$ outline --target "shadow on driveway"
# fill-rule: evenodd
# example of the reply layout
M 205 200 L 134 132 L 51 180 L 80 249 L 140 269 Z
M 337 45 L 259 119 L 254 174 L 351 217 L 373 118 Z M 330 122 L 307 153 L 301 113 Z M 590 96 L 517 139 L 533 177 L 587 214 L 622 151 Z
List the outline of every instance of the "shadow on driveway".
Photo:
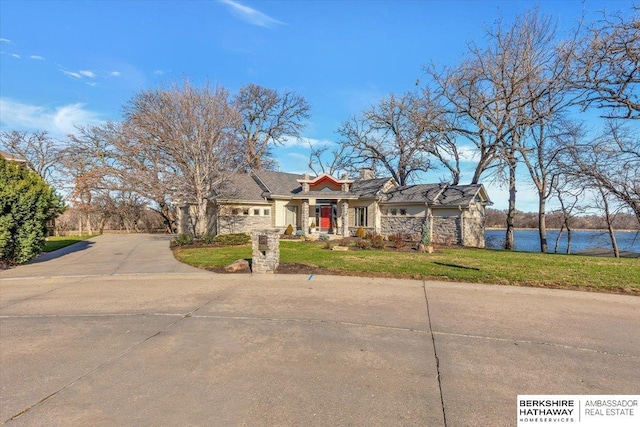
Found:
M 27 264 L 34 264 L 43 262 L 61 257 L 68 254 L 85 250 L 95 244 L 95 242 L 88 240 L 84 240 L 50 252 L 44 252 L 34 259 L 28 262 Z

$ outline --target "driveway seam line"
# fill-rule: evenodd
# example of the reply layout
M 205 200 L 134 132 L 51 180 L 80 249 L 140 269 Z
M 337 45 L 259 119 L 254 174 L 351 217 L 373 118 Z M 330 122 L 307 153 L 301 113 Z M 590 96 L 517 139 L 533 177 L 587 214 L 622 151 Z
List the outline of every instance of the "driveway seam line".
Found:
M 378 324 L 320 319 L 295 318 L 255 317 L 257 316 L 235 316 L 213 315 L 194 315 L 195 311 L 190 314 L 185 316 L 197 319 L 217 319 L 282 322 L 315 323 L 328 323 L 348 326 L 365 327 L 427 334 L 431 332 L 425 329 L 410 327 L 395 326 Z M 61 318 L 122 317 L 147 316 L 184 317 L 185 315 L 181 313 L 86 313 L 84 314 L 53 314 L 31 315 L 0 315 L 0 319 L 27 319 L 50 318 Z M 211 302 L 210 302 L 196 309 L 196 311 L 202 309 Z
M 435 337 L 432 326 L 429 305 L 428 297 L 426 287 L 426 281 L 423 281 L 423 288 L 426 306 L 428 325 L 432 343 L 434 357 L 436 363 L 437 379 L 440 396 L 441 407 L 442 409 L 443 423 L 444 427 L 447 427 L 447 422 L 446 413 L 443 394 L 440 370 L 440 363 L 436 348 Z
M 423 329 L 410 327 L 394 326 L 367 323 L 353 322 L 334 320 L 313 319 L 299 318 L 279 318 L 267 317 L 245 316 L 234 316 L 212 315 L 196 315 L 190 317 L 197 318 L 212 318 L 219 319 L 242 320 L 271 321 L 310 323 L 329 323 L 350 326 L 358 326 L 394 330 L 410 332 L 428 333 L 429 331 Z

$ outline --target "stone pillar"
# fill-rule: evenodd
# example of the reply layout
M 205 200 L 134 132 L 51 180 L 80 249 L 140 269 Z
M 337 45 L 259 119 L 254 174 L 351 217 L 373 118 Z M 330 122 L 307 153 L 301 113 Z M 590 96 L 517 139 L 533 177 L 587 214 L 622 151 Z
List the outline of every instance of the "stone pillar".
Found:
M 256 229 L 252 231 L 252 273 L 274 273 L 279 264 L 279 249 L 280 229 L 269 228 L 267 229 Z
M 189 225 L 190 213 L 190 205 L 185 205 L 183 206 L 178 206 L 177 211 L 177 230 L 178 234 L 192 234 L 192 230 L 191 230 Z
M 349 205 L 348 200 L 343 200 L 341 204 L 342 224 L 342 233 L 343 237 L 349 237 L 348 210 Z
M 302 213 L 301 211 L 302 219 L 302 223 L 301 225 L 305 235 L 309 232 L 309 200 L 307 199 L 303 199 L 302 202 Z

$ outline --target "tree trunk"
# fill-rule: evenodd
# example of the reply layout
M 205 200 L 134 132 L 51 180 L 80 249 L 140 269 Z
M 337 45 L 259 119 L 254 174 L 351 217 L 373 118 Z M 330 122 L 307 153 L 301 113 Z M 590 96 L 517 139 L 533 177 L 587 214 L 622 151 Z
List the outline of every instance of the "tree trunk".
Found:
M 514 237 L 516 202 L 516 167 L 517 163 L 515 158 L 508 159 L 509 167 L 509 197 L 507 219 L 507 225 L 505 241 L 505 250 L 514 250 Z
M 612 223 L 613 223 L 613 219 L 611 215 L 608 202 L 606 198 L 606 194 L 605 194 L 600 187 L 600 192 L 602 196 L 605 213 L 605 217 L 607 225 L 608 231 L 611 241 L 613 252 L 615 258 L 619 258 L 620 256 L 619 250 Z
M 564 223 L 563 223 L 558 233 L 558 235 L 556 239 L 554 250 L 554 253 L 558 253 L 558 250 L 559 242 L 561 238 L 564 228 Z
M 199 198 L 198 202 L 197 211 L 197 215 L 195 227 L 195 232 L 197 236 L 201 236 L 207 233 L 207 226 L 208 222 L 207 213 L 207 207 L 208 201 L 207 199 Z
M 167 204 L 163 202 L 158 202 L 160 210 L 158 211 L 163 219 L 166 229 L 167 233 L 173 233 L 176 231 L 174 226 L 174 222 L 171 217 L 171 212 Z
M 618 249 L 617 241 L 614 230 L 610 221 L 607 221 L 609 234 L 610 236 L 611 241 L 614 255 L 615 259 L 620 257 L 619 247 Z
M 539 208 L 538 217 L 539 229 L 540 245 L 540 249 L 542 253 L 547 253 L 548 251 L 547 233 L 546 226 L 546 201 L 543 194 L 539 191 Z
M 86 217 L 87 231 L 89 235 L 93 234 L 92 231 L 91 216 L 90 212 L 87 212 Z

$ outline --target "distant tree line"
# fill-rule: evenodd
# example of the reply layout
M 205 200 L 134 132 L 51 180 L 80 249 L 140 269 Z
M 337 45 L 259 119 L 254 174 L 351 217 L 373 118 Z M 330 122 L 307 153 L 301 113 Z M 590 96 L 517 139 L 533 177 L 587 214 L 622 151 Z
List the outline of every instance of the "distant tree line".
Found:
M 590 214 L 584 213 L 571 216 L 565 224 L 564 213 L 559 210 L 555 210 L 547 214 L 547 226 L 552 229 L 565 229 L 568 224 L 570 230 L 606 230 L 608 226 L 605 216 L 597 214 Z M 615 230 L 623 230 L 640 231 L 640 226 L 634 214 L 619 212 L 612 219 L 612 225 Z M 516 228 L 531 229 L 538 229 L 538 212 L 524 212 L 517 210 L 515 214 L 514 224 Z M 503 228 L 506 222 L 507 210 L 501 210 L 489 208 L 485 211 L 486 217 L 486 227 L 491 228 Z
M 506 228 L 505 249 L 514 249 L 513 229 L 518 225 L 516 206 L 518 171 L 526 170 L 538 196 L 537 228 L 542 252 L 548 252 L 546 232 L 549 218 L 562 217 L 562 226 L 570 229 L 577 213 L 587 208 L 601 210 L 616 249 L 614 230 L 621 212 L 631 214 L 640 222 L 640 90 L 640 8 L 609 15 L 603 14 L 598 21 L 580 24 L 567 36 L 559 37 L 555 20 L 534 10 L 521 14 L 509 25 L 500 20 L 487 29 L 483 44 L 470 42 L 463 60 L 450 67 L 426 65 L 415 87 L 400 94 L 390 94 L 338 126 L 338 144 L 310 147 L 309 169 L 317 173 L 353 172 L 364 167 L 393 178 L 401 185 L 409 185 L 427 171 L 443 171 L 442 181 L 460 184 L 493 180 L 509 188 L 508 206 L 502 225 Z M 289 138 L 300 139 L 311 106 L 300 95 L 249 84 L 233 95 L 221 86 L 195 87 L 187 80 L 169 87 L 140 91 L 124 106 L 122 120 L 92 127 L 81 127 L 65 141 L 54 141 L 45 133 L 1 132 L 0 148 L 25 157 L 33 169 L 55 185 L 66 187 L 81 229 L 95 226 L 97 218 L 110 218 L 135 206 L 148 206 L 161 217 L 168 232 L 175 230 L 176 206 L 185 202 L 195 207 L 193 234 L 207 233 L 207 205 L 224 186 L 229 172 L 276 167 L 273 150 Z M 598 127 L 580 120 L 579 112 L 597 112 L 605 125 Z M 463 183 L 462 169 L 472 163 L 472 177 Z M 551 200 L 561 208 L 548 215 L 547 203 Z

